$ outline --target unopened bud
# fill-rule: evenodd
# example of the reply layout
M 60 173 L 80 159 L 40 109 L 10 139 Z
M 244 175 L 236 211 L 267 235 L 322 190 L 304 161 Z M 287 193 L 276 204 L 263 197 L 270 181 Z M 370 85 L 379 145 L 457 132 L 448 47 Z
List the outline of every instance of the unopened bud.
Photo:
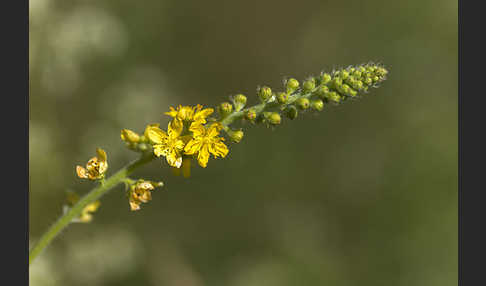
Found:
M 285 115 L 290 119 L 292 120 L 296 118 L 298 114 L 298 111 L 296 107 L 292 105 L 291 105 L 287 107 L 285 111 Z
M 298 89 L 299 87 L 299 83 L 296 79 L 292 78 L 291 78 L 287 80 L 285 84 L 286 86 L 287 93 L 291 93 Z
M 342 84 L 342 79 L 338 77 L 335 77 L 331 82 L 331 87 L 333 87 L 335 89 L 339 89 Z
M 316 93 L 319 97 L 324 98 L 327 94 L 328 92 L 329 94 L 329 88 L 325 85 L 320 85 L 317 90 Z
M 387 76 L 388 71 L 384 68 L 382 67 L 378 67 L 376 71 L 376 72 L 379 76 L 384 77 L 386 74 Z
M 276 97 L 278 102 L 281 104 L 286 104 L 288 102 L 289 96 L 288 94 L 283 92 L 279 92 Z
M 333 91 L 329 93 L 328 93 L 327 97 L 329 101 L 336 103 L 339 103 L 341 100 L 341 96 L 334 91 Z
M 324 106 L 324 102 L 320 99 L 317 99 L 312 101 L 310 107 L 311 105 L 311 108 L 318 111 L 322 111 L 322 110 Z
M 306 80 L 303 84 L 303 88 L 304 92 L 307 92 L 305 93 L 312 91 L 315 87 L 315 79 L 311 78 L 313 79 Z
M 370 77 L 366 77 L 364 80 L 364 84 L 368 86 L 372 84 L 373 82 L 371 78 Z
M 241 130 L 234 130 L 228 129 L 228 131 L 227 132 L 230 138 L 233 142 L 238 143 L 241 141 L 244 136 L 244 132 Z
M 295 103 L 296 103 L 297 107 L 303 110 L 307 109 L 308 107 L 309 109 L 310 103 L 310 102 L 308 98 L 304 98 L 302 97 L 298 99 L 297 99 Z
M 366 67 L 366 70 L 371 73 L 373 73 L 376 69 L 376 67 L 372 65 L 370 65 Z
M 228 102 L 224 102 L 219 105 L 219 111 L 220 113 L 223 117 L 229 115 L 233 110 L 233 106 Z
M 235 104 L 235 109 L 236 111 L 240 111 L 246 105 L 247 99 L 243 94 L 238 94 L 234 96 L 233 100 L 234 106 Z
M 351 87 L 350 89 L 349 85 L 345 84 L 342 84 L 338 89 L 338 91 L 345 95 L 350 95 L 350 91 Z
M 358 80 L 354 80 L 356 81 L 353 81 L 351 85 L 354 88 L 352 89 L 361 90 L 363 87 L 363 82 Z
M 323 84 L 327 84 L 332 80 L 331 75 L 327 73 L 323 73 L 321 76 L 321 83 Z
M 264 102 L 266 102 L 272 96 L 272 92 L 271 88 L 267 87 L 268 86 L 263 86 L 258 89 L 258 95 L 260 99 Z
M 128 129 L 122 129 L 121 132 L 121 139 L 126 142 L 133 143 L 138 143 L 140 140 L 140 135 Z
M 347 77 L 348 79 L 349 73 L 349 72 L 345 70 L 343 70 L 340 72 L 340 76 L 344 81 Z
M 281 123 L 281 117 L 279 113 L 275 112 L 264 112 L 264 117 L 268 123 L 269 123 L 273 125 L 277 125 Z
M 356 78 L 361 78 L 362 74 L 362 72 L 358 70 L 356 70 L 351 74 Z
M 245 114 L 245 119 L 249 120 L 250 121 L 254 121 L 256 119 L 257 115 L 254 109 L 250 108 Z

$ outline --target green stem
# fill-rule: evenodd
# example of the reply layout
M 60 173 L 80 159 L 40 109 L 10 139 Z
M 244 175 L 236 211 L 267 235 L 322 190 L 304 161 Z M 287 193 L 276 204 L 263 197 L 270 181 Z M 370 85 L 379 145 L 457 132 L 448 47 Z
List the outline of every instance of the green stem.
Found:
M 95 201 L 119 184 L 123 182 L 127 177 L 130 174 L 136 169 L 154 159 L 153 154 L 144 154 L 139 159 L 130 163 L 110 177 L 104 181 L 104 183 L 93 189 L 83 197 L 71 208 L 56 221 L 40 238 L 33 246 L 29 254 L 29 266 L 33 261 L 39 255 L 60 232 L 70 224 L 72 220 L 80 215 L 85 206 Z

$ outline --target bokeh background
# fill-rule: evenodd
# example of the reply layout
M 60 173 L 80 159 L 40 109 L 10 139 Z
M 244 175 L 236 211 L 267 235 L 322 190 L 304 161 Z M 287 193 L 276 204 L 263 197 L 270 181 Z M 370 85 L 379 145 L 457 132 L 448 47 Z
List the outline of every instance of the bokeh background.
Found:
M 142 132 L 146 124 L 154 122 L 167 123 L 164 113 L 170 105 L 199 103 L 213 107 L 232 94 L 244 93 L 256 104 L 255 87 L 265 84 L 280 90 L 283 77 L 290 76 L 301 79 L 324 70 L 372 61 L 383 63 L 391 71 L 387 81 L 362 100 L 327 108 L 318 115 L 308 114 L 272 130 L 262 126 L 248 126 L 243 142 L 232 146 L 226 159 L 211 160 L 207 169 L 195 168 L 190 179 L 173 176 L 167 165 L 157 160 L 136 173 L 145 178 L 163 180 L 166 184 L 140 212 L 131 212 L 121 186 L 105 196 L 92 224 L 72 224 L 30 267 L 30 285 L 142 285 L 197 286 L 210 285 L 249 286 L 324 285 L 457 285 L 457 51 L 457 0 L 365 1 L 223 1 L 130 0 L 80 1 L 30 0 L 30 142 L 29 236 L 32 243 L 61 213 L 67 189 L 85 194 L 94 184 L 77 179 L 74 166 L 85 163 L 99 145 L 107 151 L 112 172 L 138 155 L 124 147 L 118 134 L 123 127 Z

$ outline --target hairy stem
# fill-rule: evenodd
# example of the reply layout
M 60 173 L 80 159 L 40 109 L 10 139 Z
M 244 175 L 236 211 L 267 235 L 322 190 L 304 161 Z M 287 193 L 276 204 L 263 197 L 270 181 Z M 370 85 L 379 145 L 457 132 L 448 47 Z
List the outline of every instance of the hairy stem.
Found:
M 130 163 L 118 171 L 113 175 L 104 181 L 104 184 L 101 184 L 92 190 L 83 197 L 71 208 L 56 221 L 40 238 L 32 247 L 29 253 L 29 264 L 31 264 L 34 260 L 50 243 L 60 232 L 70 224 L 72 220 L 80 215 L 85 206 L 94 202 L 109 191 L 124 181 L 128 175 L 141 166 L 148 163 L 155 158 L 152 154 L 143 154 L 139 159 Z

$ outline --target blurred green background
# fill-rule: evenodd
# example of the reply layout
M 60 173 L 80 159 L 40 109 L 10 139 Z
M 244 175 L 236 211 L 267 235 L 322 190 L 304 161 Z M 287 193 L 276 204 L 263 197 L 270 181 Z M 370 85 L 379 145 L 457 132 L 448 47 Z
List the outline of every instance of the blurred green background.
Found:
M 131 212 L 121 186 L 105 196 L 92 224 L 73 224 L 30 266 L 30 285 L 228 285 L 232 286 L 341 285 L 457 285 L 457 51 L 457 0 L 372 1 L 174 1 L 130 1 L 126 0 L 82 1 L 30 0 L 30 142 L 29 236 L 32 244 L 61 213 L 66 189 L 84 194 L 95 184 L 77 179 L 74 165 L 86 163 L 98 146 L 107 149 L 111 172 L 138 156 L 123 145 L 119 134 L 122 127 L 141 132 L 147 123 L 166 123 L 168 106 L 182 104 L 215 106 L 232 94 L 244 93 L 254 105 L 256 86 L 265 84 L 281 90 L 283 77 L 292 76 L 300 80 L 324 70 L 372 61 L 382 62 L 391 71 L 386 82 L 361 100 L 326 109 L 318 115 L 308 114 L 272 130 L 260 125 L 246 129 L 243 142 L 231 146 L 227 158 L 210 161 L 207 169 L 194 168 L 190 180 L 173 176 L 167 165 L 155 160 L 136 174 L 149 179 L 162 179 L 166 184 L 140 212 Z

